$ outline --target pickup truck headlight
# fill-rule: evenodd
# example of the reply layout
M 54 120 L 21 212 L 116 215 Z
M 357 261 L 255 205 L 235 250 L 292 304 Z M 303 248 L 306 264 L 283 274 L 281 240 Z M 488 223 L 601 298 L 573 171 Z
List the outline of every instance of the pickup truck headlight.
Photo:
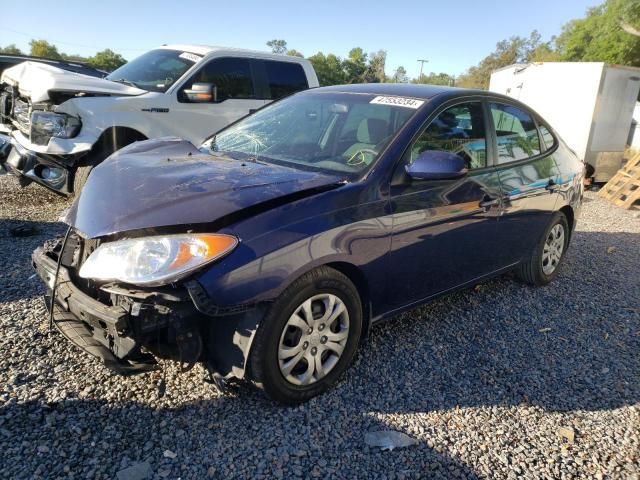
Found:
M 34 111 L 31 116 L 31 141 L 37 144 L 46 145 L 51 137 L 64 138 L 71 138 L 77 135 L 81 127 L 81 122 L 79 118 L 65 114 L 41 111 Z
M 238 238 L 229 235 L 219 234 L 181 234 L 179 235 L 153 236 L 134 239 L 121 240 L 102 244 L 89 256 L 82 266 L 79 273 L 80 277 L 104 281 L 115 280 L 141 286 L 155 286 L 167 284 L 184 277 L 193 271 L 230 253 L 238 245 Z

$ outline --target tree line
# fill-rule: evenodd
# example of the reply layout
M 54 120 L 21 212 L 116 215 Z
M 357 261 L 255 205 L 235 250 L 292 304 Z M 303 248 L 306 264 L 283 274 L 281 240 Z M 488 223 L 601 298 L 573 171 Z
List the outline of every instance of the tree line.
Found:
M 32 39 L 29 44 L 31 50 L 27 53 L 32 56 L 60 60 L 85 63 L 95 68 L 111 72 L 127 62 L 125 58 L 110 49 L 103 50 L 90 57 L 85 57 L 75 54 L 68 54 L 58 51 L 57 47 L 44 40 Z M 3 48 L 0 46 L 0 53 L 18 55 L 26 55 L 14 43 Z
M 385 72 L 387 52 L 383 49 L 366 54 L 361 47 L 352 48 L 344 59 L 333 53 L 319 52 L 307 57 L 314 67 L 321 86 L 349 83 L 379 83 L 383 82 L 412 83 L 424 83 L 486 89 L 489 84 L 491 73 L 495 70 L 516 63 L 525 63 L 547 61 L 597 61 L 615 64 L 640 67 L 640 0 L 606 0 L 599 6 L 588 9 L 584 17 L 572 20 L 565 24 L 559 34 L 546 41 L 535 29 L 528 37 L 513 36 L 497 43 L 495 50 L 457 77 L 445 72 L 432 72 L 410 79 L 404 66 L 398 66 L 390 76 Z M 127 61 L 109 48 L 87 58 L 58 52 L 57 47 L 43 40 L 32 40 L 30 55 L 83 62 L 100 69 L 112 71 Z M 274 39 L 266 43 L 273 53 L 303 57 L 302 53 L 294 49 L 289 49 L 286 40 Z M 0 53 L 23 53 L 13 45 L 0 49 Z

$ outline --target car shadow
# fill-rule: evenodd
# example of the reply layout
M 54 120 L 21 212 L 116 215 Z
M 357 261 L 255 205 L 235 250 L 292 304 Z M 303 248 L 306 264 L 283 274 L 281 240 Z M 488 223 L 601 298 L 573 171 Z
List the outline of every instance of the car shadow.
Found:
M 34 470 L 10 462 L 13 454 L 34 457 L 47 475 L 62 476 L 64 463 L 82 477 L 102 466 L 109 477 L 131 463 L 148 460 L 154 472 L 168 472 L 168 478 L 206 478 L 212 466 L 214 478 L 293 476 L 359 478 L 372 474 L 410 478 L 478 478 L 484 475 L 451 451 L 456 446 L 439 441 L 439 430 L 463 429 L 454 416 L 461 409 L 529 407 L 539 416 L 556 413 L 608 411 L 640 402 L 640 292 L 628 282 L 637 282 L 639 235 L 627 233 L 578 232 L 556 282 L 541 288 L 527 287 L 508 275 L 438 300 L 373 328 L 354 365 L 334 389 L 304 405 L 292 408 L 278 406 L 244 385 L 222 395 L 200 382 L 204 373 L 199 367 L 179 378 L 176 366 L 122 381 L 83 355 L 74 356 L 58 335 L 24 333 L 26 339 L 46 352 L 33 354 L 35 363 L 50 359 L 44 382 L 25 365 L 12 368 L 25 372 L 8 380 L 0 395 L 0 432 L 11 432 L 11 438 L 0 434 L 0 448 L 10 451 L 0 461 L 0 470 L 17 477 L 34 477 Z M 364 433 L 389 428 L 403 431 L 420 442 L 413 447 L 387 452 L 365 446 Z M 86 383 L 77 385 L 78 370 L 87 370 Z M 167 387 L 163 397 L 157 387 L 164 377 Z M 499 447 L 508 453 L 515 445 L 506 441 Z M 177 459 L 164 457 L 165 449 L 179 454 Z M 435 414 L 450 419 L 443 423 L 430 415 Z M 490 436 L 489 443 L 502 441 Z

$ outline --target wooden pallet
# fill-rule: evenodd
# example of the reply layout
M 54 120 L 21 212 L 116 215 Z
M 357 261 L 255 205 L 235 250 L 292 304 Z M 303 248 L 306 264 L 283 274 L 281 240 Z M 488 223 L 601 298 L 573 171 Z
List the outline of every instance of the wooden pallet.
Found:
M 611 202 L 615 205 L 629 210 L 636 201 L 640 200 L 640 152 L 632 157 L 600 191 L 599 196 Z

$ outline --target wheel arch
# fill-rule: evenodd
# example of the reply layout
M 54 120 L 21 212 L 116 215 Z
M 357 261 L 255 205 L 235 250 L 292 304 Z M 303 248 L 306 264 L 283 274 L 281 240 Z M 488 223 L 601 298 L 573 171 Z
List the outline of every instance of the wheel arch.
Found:
M 101 162 L 105 158 L 100 158 L 106 151 L 109 155 L 119 149 L 134 142 L 148 139 L 148 137 L 140 131 L 130 127 L 114 126 L 110 126 L 102 132 L 88 153 L 77 166 L 94 166 Z
M 570 205 L 566 205 L 561 208 L 560 209 L 559 211 L 564 214 L 567 219 L 567 222 L 569 226 L 569 237 L 571 238 L 575 225 L 575 214 L 573 209 Z
M 335 269 L 347 277 L 355 286 L 359 294 L 363 313 L 363 327 L 362 338 L 366 338 L 369 332 L 371 321 L 371 301 L 369 287 L 366 277 L 362 271 L 354 264 L 342 261 L 325 263 L 324 266 Z

